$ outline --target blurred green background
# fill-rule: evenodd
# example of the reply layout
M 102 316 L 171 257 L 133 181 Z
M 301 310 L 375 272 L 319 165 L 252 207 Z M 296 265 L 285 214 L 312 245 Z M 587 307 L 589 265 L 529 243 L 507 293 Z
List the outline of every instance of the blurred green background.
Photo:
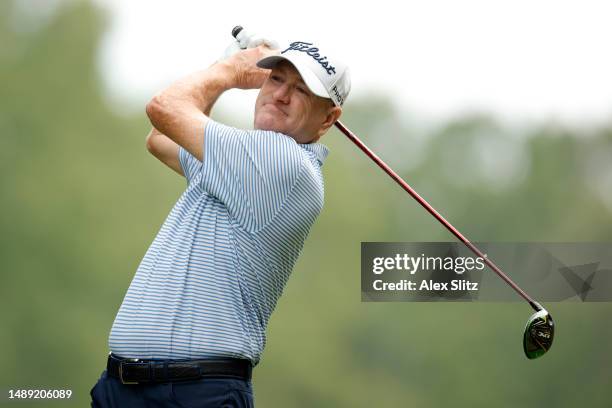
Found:
M 143 111 L 118 117 L 103 99 L 95 52 L 108 22 L 104 14 L 87 2 L 67 2 L 43 26 L 27 27 L 10 1 L 0 1 L 0 228 L 0 253 L 2 261 L 0 352 L 0 404 L 23 406 L 89 406 L 89 392 L 104 368 L 110 326 L 142 256 L 186 183 L 147 153 L 143 141 L 150 127 Z M 322 140 L 332 151 L 325 165 L 326 203 L 269 325 L 267 347 L 254 377 L 255 399 L 258 407 L 391 407 L 498 406 L 602 407 L 611 405 L 612 336 L 610 303 L 553 303 L 547 305 L 557 323 L 557 336 L 551 352 L 539 361 L 525 360 L 521 346 L 522 329 L 531 309 L 523 303 L 360 303 L 360 241 L 449 241 L 451 236 L 335 129 Z M 612 174 L 612 125 L 572 129 L 550 121 L 529 127 L 501 122 L 483 113 L 457 118 L 433 127 L 420 126 L 418 119 L 395 108 L 386 95 L 373 93 L 366 99 L 350 101 L 343 120 L 467 236 L 476 241 L 612 241 L 612 192 L 605 189 Z M 75 393 L 71 402 L 9 402 L 6 398 L 8 388 L 70 388 Z M 223 112 L 214 112 L 213 117 L 224 121 Z

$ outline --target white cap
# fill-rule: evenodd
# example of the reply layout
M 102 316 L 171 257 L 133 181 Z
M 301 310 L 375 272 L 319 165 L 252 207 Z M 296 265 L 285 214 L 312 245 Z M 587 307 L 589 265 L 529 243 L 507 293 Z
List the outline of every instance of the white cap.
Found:
M 297 41 L 291 43 L 288 48 L 283 51 L 278 55 L 266 57 L 258 61 L 256 65 L 261 68 L 272 69 L 280 60 L 287 60 L 295 67 L 300 74 L 304 82 L 314 94 L 326 98 L 330 98 L 338 106 L 342 106 L 348 96 L 351 86 L 349 71 L 348 67 L 340 61 L 336 59 L 331 59 L 327 56 L 322 54 L 317 46 L 309 42 Z

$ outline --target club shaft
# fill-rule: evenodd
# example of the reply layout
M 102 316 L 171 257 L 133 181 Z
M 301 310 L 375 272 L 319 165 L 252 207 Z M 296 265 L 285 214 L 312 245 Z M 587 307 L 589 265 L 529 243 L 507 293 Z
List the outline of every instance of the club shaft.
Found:
M 373 152 L 343 124 L 338 120 L 334 125 L 343 133 L 380 167 L 421 205 L 456 237 L 468 247 L 474 254 L 483 259 L 484 263 L 490 267 L 496 274 L 508 284 L 537 311 L 543 308 L 517 285 L 495 264 L 440 214 L 423 198 L 396 173 Z

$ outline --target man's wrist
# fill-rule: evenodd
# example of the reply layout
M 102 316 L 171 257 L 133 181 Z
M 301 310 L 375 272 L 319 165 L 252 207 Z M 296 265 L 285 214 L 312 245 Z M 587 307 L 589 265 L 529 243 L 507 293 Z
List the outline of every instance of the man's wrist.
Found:
M 235 88 L 236 81 L 235 80 L 235 71 L 234 67 L 225 60 L 220 60 L 208 68 L 211 74 L 211 78 L 214 82 L 216 87 L 222 92 Z

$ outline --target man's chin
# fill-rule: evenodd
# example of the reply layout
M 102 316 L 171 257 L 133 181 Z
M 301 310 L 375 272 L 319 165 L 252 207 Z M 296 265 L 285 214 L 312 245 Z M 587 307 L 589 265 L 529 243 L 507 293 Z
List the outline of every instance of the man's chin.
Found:
M 271 118 L 260 118 L 255 120 L 254 124 L 254 128 L 259 130 L 279 132 L 280 133 L 285 133 L 285 129 L 276 121 Z

